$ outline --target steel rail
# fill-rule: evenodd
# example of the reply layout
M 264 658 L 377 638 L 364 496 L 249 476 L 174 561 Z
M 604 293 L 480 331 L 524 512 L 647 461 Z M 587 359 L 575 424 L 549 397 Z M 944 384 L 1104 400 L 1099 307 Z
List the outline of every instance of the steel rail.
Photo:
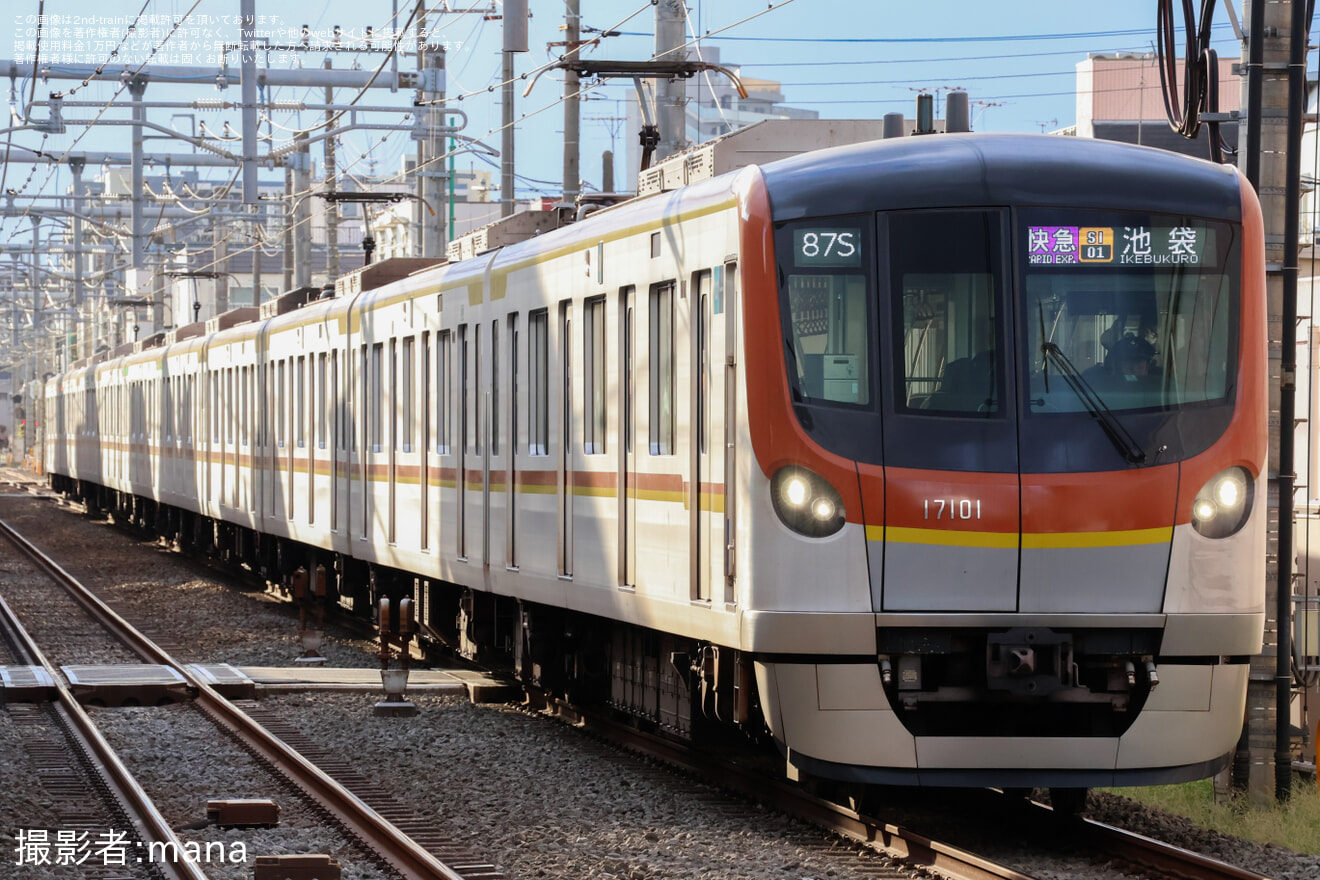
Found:
M 4 600 L 0 597 L 0 621 L 6 638 L 11 642 L 26 665 L 41 666 L 56 685 L 58 708 L 67 720 L 69 732 L 103 775 L 109 790 L 119 800 L 152 852 L 159 846 L 164 860 L 156 864 L 174 880 L 207 880 L 206 876 L 197 865 L 186 857 L 183 845 L 156 806 L 101 734 L 93 721 Z
M 1159 874 L 1195 880 L 1268 880 L 1263 875 L 1166 843 L 1132 832 L 1082 817 L 1077 820 L 1092 847 L 1114 855 L 1125 862 L 1140 866 Z
M 12 542 L 70 593 L 122 642 L 146 661 L 171 667 L 195 690 L 197 706 L 316 802 L 326 807 L 340 825 L 383 859 L 394 870 L 413 880 L 462 880 L 464 875 L 438 860 L 362 800 L 280 741 L 159 647 L 6 523 L 0 520 L 0 534 Z
M 936 841 L 912 830 L 880 821 L 835 802 L 817 797 L 793 785 L 722 760 L 709 760 L 671 741 L 654 736 L 606 718 L 583 714 L 579 709 L 547 698 L 544 703 L 551 709 L 588 730 L 648 756 L 696 774 L 708 780 L 762 800 L 790 814 L 883 853 L 910 866 L 930 869 L 944 876 L 968 880 L 1032 880 L 1026 875 L 951 845 Z M 1041 803 L 1017 801 L 1046 814 L 1040 818 L 1058 825 L 1060 832 L 1122 862 L 1162 875 L 1190 880 L 1270 880 L 1266 876 L 1176 846 L 1086 818 L 1063 817 Z
M 861 844 L 910 867 L 934 871 L 940 876 L 962 880 L 1035 880 L 1032 876 L 998 864 L 958 847 L 937 841 L 900 826 L 871 819 L 845 806 L 817 797 L 792 784 L 725 760 L 709 759 L 671 741 L 645 733 L 607 718 L 584 714 L 578 709 L 555 700 L 542 698 L 552 710 L 596 734 L 628 749 L 695 774 L 705 780 L 764 802 L 788 814 Z

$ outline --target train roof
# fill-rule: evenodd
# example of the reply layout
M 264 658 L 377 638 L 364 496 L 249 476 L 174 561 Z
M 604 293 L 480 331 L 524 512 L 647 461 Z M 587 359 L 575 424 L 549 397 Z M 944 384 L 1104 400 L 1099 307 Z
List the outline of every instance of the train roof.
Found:
M 1035 205 L 1176 213 L 1230 220 L 1241 219 L 1241 197 L 1236 169 L 1155 149 L 1099 140 L 1050 135 L 946 134 L 875 141 L 809 153 L 763 165 L 775 221 L 830 214 L 975 205 Z

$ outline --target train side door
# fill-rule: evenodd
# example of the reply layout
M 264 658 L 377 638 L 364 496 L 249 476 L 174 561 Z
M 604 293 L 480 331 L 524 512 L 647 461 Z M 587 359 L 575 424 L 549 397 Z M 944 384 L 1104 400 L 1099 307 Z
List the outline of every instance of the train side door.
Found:
M 456 553 L 457 559 L 466 560 L 468 553 L 466 536 L 469 468 L 467 463 L 470 425 L 470 404 L 471 400 L 468 331 L 468 325 L 459 325 L 457 332 L 458 362 L 457 386 L 458 390 L 456 456 L 458 464 L 456 478 L 457 484 Z
M 715 278 L 716 301 L 715 312 L 723 314 L 723 342 L 722 425 L 716 436 L 722 438 L 723 472 L 723 515 L 719 517 L 722 579 L 725 603 L 732 604 L 735 600 L 737 518 L 736 513 L 737 436 L 738 420 L 737 393 L 738 281 L 737 263 L 729 262 L 724 265 L 722 274 Z
M 522 342 L 518 313 L 510 313 L 507 317 L 508 359 L 509 369 L 508 374 L 509 388 L 507 418 L 508 425 L 505 484 L 505 564 L 507 569 L 516 570 L 518 566 L 517 547 L 518 503 L 518 477 L 517 473 L 520 429 L 519 406 L 522 390 L 522 380 L 519 375 L 520 366 L 519 347 Z
M 557 372 L 559 380 L 559 439 L 557 469 L 558 511 L 558 572 L 560 577 L 569 578 L 573 575 L 573 529 L 574 507 L 573 501 L 575 460 L 573 447 L 574 401 L 572 392 L 574 383 L 572 348 L 573 318 L 571 299 L 559 304 L 559 368 Z
M 691 512 L 690 566 L 692 571 L 692 596 L 696 601 L 712 602 L 713 585 L 720 582 L 723 568 L 721 498 L 715 487 L 723 488 L 723 457 L 713 448 L 714 436 L 711 415 L 719 410 L 712 360 L 715 351 L 723 351 L 723 346 L 717 343 L 714 316 L 714 297 L 717 271 L 705 270 L 694 274 L 690 304 L 690 342 L 692 351 L 690 381 L 691 427 L 689 455 L 690 471 L 689 505 Z
M 877 609 L 885 611 L 1012 611 L 1016 609 L 1020 538 L 1020 499 L 1016 407 L 1009 374 L 1014 365 L 1010 347 L 1005 244 L 1008 226 L 1004 211 L 995 210 L 893 212 L 880 218 L 880 287 L 889 291 L 880 321 L 886 363 L 884 401 L 884 504 L 866 503 L 868 521 L 883 516 L 883 582 L 881 595 L 872 587 Z M 877 529 L 868 528 L 873 560 Z
M 347 419 L 347 401 L 341 391 L 344 385 L 340 372 L 340 348 L 336 347 L 331 350 L 329 371 L 330 385 L 328 394 L 331 464 L 330 499 L 330 530 L 337 533 L 340 528 L 340 479 L 347 479 L 349 472 L 349 464 L 347 456 L 347 431 L 344 427 Z
M 636 586 L 636 535 L 637 467 L 635 454 L 636 432 L 636 351 L 635 288 L 630 286 L 621 290 L 619 311 L 620 331 L 618 350 L 619 358 L 619 386 L 620 440 L 618 444 L 619 466 L 619 563 L 618 586 L 631 588 Z

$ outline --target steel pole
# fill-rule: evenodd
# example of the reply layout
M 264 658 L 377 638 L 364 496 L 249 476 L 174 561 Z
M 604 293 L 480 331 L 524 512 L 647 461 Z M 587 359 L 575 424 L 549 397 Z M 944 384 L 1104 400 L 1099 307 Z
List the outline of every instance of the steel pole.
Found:
M 255 0 L 240 0 L 240 68 L 241 72 L 243 185 L 243 203 L 251 205 L 257 204 L 259 195 L 257 157 L 258 152 L 256 51 L 255 40 Z
M 580 193 L 580 105 L 578 93 L 580 89 L 579 77 L 572 69 L 564 69 L 564 145 L 563 168 L 563 201 L 572 204 Z M 580 48 L 580 0 L 565 0 L 566 53 L 575 59 Z

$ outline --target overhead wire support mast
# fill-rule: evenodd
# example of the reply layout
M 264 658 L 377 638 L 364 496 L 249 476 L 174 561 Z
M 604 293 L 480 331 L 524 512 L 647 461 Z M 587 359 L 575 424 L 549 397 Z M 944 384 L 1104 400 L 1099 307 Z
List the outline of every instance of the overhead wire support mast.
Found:
M 592 77 L 600 79 L 617 78 L 632 78 L 637 87 L 639 105 L 645 120 L 657 119 L 656 115 L 649 111 L 649 102 L 641 87 L 641 79 L 657 79 L 690 78 L 699 73 L 713 71 L 725 75 L 731 82 L 742 99 L 748 98 L 749 94 L 738 75 L 730 69 L 721 65 L 703 61 L 608 61 L 573 58 L 555 63 L 538 72 L 523 93 L 525 97 L 529 95 L 538 80 L 547 70 L 560 69 L 571 71 L 581 77 Z M 655 144 L 648 144 L 646 129 L 655 127 L 649 120 L 644 126 L 642 171 L 649 167 Z

